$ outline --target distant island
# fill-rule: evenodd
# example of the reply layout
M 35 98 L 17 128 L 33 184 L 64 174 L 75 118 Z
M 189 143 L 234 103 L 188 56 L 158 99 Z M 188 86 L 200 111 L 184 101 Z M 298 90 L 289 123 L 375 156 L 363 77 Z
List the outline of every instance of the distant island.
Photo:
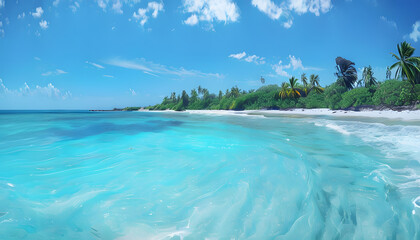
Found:
M 192 89 L 189 95 L 185 90 L 178 94 L 173 92 L 159 104 L 142 108 L 138 107 L 129 107 L 115 110 L 127 111 L 150 110 L 173 110 L 177 111 L 192 110 L 255 110 L 266 109 L 321 108 L 353 110 L 359 110 L 365 108 L 379 110 L 383 109 L 402 110 L 415 110 L 420 109 L 420 57 L 413 56 L 415 49 L 408 42 L 403 42 L 397 45 L 398 54 L 391 54 L 397 61 L 392 66 L 387 68 L 385 81 L 378 81 L 375 77 L 371 66 L 364 67 L 361 79 L 359 81 L 354 62 L 341 57 L 336 58 L 337 70 L 335 74 L 337 81 L 330 85 L 322 87 L 318 75 L 312 74 L 308 77 L 304 72 L 299 79 L 291 77 L 288 82 L 284 82 L 279 86 L 275 84 L 263 86 L 256 90 L 242 90 L 235 86 L 223 92 L 219 90 L 218 94 L 210 93 L 209 90 L 200 86 L 196 89 Z M 395 78 L 391 78 L 391 69 L 396 69 Z M 261 76 L 261 83 L 265 84 L 265 79 Z

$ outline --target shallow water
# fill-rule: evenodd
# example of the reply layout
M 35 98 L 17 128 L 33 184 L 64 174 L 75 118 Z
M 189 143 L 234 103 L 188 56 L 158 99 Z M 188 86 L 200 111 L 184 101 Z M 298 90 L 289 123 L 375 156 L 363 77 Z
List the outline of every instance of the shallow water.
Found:
M 19 112 L 2 111 L 0 115 L 0 239 L 413 239 L 420 239 L 420 123 L 370 119 L 290 116 L 274 117 L 234 115 L 222 116 L 181 113 L 123 112 Z

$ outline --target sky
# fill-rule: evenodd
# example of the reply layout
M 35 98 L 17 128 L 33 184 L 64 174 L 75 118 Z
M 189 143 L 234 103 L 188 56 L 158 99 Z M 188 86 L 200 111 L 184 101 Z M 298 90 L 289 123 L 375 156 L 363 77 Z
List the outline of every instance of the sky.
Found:
M 200 85 L 214 93 L 235 86 L 247 90 L 262 87 L 260 76 L 264 77 L 267 84 L 280 84 L 292 76 L 300 78 L 302 73 L 319 75 L 321 86 L 335 82 L 335 58 L 340 56 L 355 62 L 359 75 L 365 66 L 372 65 L 376 79 L 385 80 L 386 68 L 394 63 L 391 52 L 397 53 L 396 45 L 405 40 L 418 49 L 414 55 L 420 55 L 420 1 L 416 0 L 182 0 L 9 0 L 0 0 L 0 109 L 111 109 L 115 107 L 144 106 L 158 103 L 173 91 L 180 93 L 184 88 L 188 92 Z

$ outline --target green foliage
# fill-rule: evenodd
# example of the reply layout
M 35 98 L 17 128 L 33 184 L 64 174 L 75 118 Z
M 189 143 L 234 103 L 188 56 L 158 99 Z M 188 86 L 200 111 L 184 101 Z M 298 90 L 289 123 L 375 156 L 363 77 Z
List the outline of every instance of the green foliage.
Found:
M 337 78 L 337 83 L 342 86 L 346 87 L 349 90 L 353 89 L 355 82 L 356 84 L 357 78 L 357 71 L 355 67 L 354 68 L 355 63 L 351 61 L 341 57 L 336 57 L 336 62 L 337 66 L 336 67 L 337 71 L 335 74 Z
M 325 101 L 325 95 L 324 93 L 310 92 L 307 97 L 304 98 L 300 98 L 297 104 L 297 107 L 306 108 L 325 108 L 327 107 Z
M 362 75 L 362 79 L 358 81 L 358 86 L 362 86 L 362 83 L 364 83 L 364 87 L 369 87 L 377 85 L 377 83 L 376 78 L 372 75 L 374 74 L 373 71 L 372 67 L 369 64 L 369 66 L 364 68 L 363 71 Z
M 412 85 L 412 87 L 420 83 L 420 57 L 413 56 L 415 48 L 405 41 L 397 45 L 398 55 L 392 53 L 392 56 L 398 61 L 389 68 L 392 69 L 397 68 L 395 75 L 396 78 L 400 78 L 408 80 Z
M 334 83 L 329 86 L 325 88 L 324 97 L 325 95 L 325 105 L 327 108 L 334 109 L 338 109 L 340 108 L 340 104 L 339 104 L 342 98 L 342 95 L 345 91 L 346 93 L 347 88 L 337 83 Z
M 372 93 L 370 92 L 368 88 L 362 87 L 360 88 L 356 88 L 346 92 L 342 95 L 342 98 L 339 104 L 341 108 L 345 109 L 345 108 L 361 106 L 362 105 L 373 105 L 372 97 Z
M 415 93 L 412 92 L 410 83 L 406 81 L 389 80 L 382 83 L 380 83 L 374 95 L 372 100 L 375 105 L 398 106 L 411 104 L 410 103 L 415 100 Z
M 289 97 L 282 98 L 279 93 L 283 89 L 276 85 L 270 85 L 264 86 L 255 91 L 243 91 L 236 87 L 227 90 L 225 95 L 221 90 L 217 96 L 209 93 L 207 89 L 200 87 L 200 97 L 193 88 L 191 98 L 184 90 L 178 98 L 175 93 L 171 93 L 171 97 L 165 97 L 161 104 L 154 105 L 146 108 L 152 110 L 163 110 L 170 109 L 175 111 L 209 109 L 214 110 L 240 110 L 263 109 L 312 108 L 320 108 L 343 109 L 365 105 L 375 105 L 396 106 L 413 104 L 416 101 L 420 101 L 420 84 L 417 84 L 413 89 L 411 84 L 407 81 L 391 80 L 373 85 L 368 88 L 364 87 L 357 88 L 347 91 L 347 88 L 336 83 L 334 83 L 326 87 L 324 92 L 311 90 L 308 95 L 299 98 Z M 123 109 L 126 111 L 136 111 L 140 107 L 132 107 Z M 290 85 L 286 83 L 286 85 L 290 90 Z
M 141 108 L 139 107 L 127 107 L 123 109 L 121 110 L 123 111 L 137 111 Z

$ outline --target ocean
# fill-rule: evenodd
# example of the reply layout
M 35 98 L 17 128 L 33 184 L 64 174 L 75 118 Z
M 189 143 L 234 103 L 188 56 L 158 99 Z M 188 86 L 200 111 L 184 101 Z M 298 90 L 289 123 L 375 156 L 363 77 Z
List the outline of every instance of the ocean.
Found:
M 420 122 L 365 118 L 284 115 L 275 117 L 266 115 L 201 114 L 166 112 L 100 112 L 78 111 L 0 111 L 0 239 L 279 239 L 420 239 Z

